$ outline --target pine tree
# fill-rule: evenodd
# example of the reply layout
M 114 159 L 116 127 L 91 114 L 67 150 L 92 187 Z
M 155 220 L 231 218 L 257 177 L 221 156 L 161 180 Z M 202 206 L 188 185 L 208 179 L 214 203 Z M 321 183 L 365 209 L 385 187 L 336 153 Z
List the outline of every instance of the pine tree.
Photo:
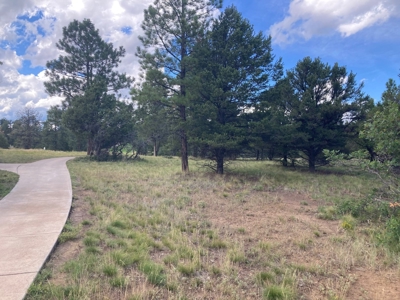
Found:
M 194 46 L 198 40 L 202 38 L 211 18 L 213 10 L 221 6 L 221 0 L 157 0 L 144 11 L 144 19 L 142 26 L 145 35 L 140 38 L 143 44 L 143 48 L 138 48 L 137 54 L 140 59 L 142 69 L 146 71 L 147 79 L 167 89 L 169 94 L 169 106 L 173 108 L 180 121 L 177 132 L 180 138 L 181 150 L 181 163 L 183 172 L 189 172 L 187 133 L 184 126 L 187 116 L 188 93 L 186 80 L 190 70 L 188 66 L 187 59 L 191 54 Z
M 235 7 L 229 7 L 214 22 L 211 30 L 203 40 L 198 43 L 193 54 L 193 64 L 196 70 L 191 82 L 191 87 L 198 92 L 192 97 L 191 110 L 193 140 L 199 145 L 208 149 L 209 156 L 215 163 L 215 171 L 219 174 L 223 174 L 225 158 L 241 151 L 248 142 L 249 126 L 254 108 L 260 97 L 261 93 L 268 89 L 271 81 L 278 78 L 281 73 L 281 64 L 279 59 L 275 64 L 271 46 L 271 39 L 264 37 L 262 33 L 255 33 L 251 24 L 241 16 Z
M 295 97 L 288 101 L 288 115 L 292 122 L 299 123 L 298 131 L 302 134 L 295 147 L 306 155 L 310 171 L 314 171 L 318 158 L 324 149 L 334 150 L 344 146 L 346 139 L 346 127 L 357 118 L 357 111 L 359 107 L 356 102 L 363 98 L 362 90 L 363 84 L 357 85 L 354 72 L 348 73 L 345 67 L 340 67 L 337 63 L 332 67 L 327 64 L 322 63 L 319 57 L 313 60 L 309 56 L 298 62 L 295 68 L 287 72 L 287 76 L 291 86 L 294 91 Z
M 99 103 L 87 103 L 94 110 L 92 116 L 95 116 L 97 108 L 104 107 L 100 102 L 110 100 L 109 96 L 110 92 L 117 93 L 120 89 L 129 87 L 132 80 L 124 74 L 115 71 L 125 53 L 123 46 L 115 50 L 112 43 L 108 43 L 103 40 L 92 22 L 88 19 L 85 19 L 81 22 L 75 20 L 66 27 L 63 28 L 63 37 L 56 45 L 58 49 L 66 53 L 66 55 L 60 55 L 58 59 L 49 61 L 45 64 L 47 68 L 46 73 L 50 80 L 44 84 L 48 95 L 59 95 L 64 97 L 63 105 L 69 113 L 67 117 L 75 114 L 70 111 L 77 107 L 84 106 L 86 104 L 79 105 L 76 101 L 96 101 Z M 92 118 L 93 124 L 87 125 L 88 119 L 81 119 L 82 124 L 75 124 L 80 121 L 76 118 L 72 121 L 68 121 L 67 124 L 73 124 L 72 130 L 81 135 L 83 128 L 87 127 L 86 137 L 87 139 L 87 154 L 92 153 L 95 147 L 100 145 L 95 145 L 95 141 L 97 132 L 94 131 L 100 120 Z M 95 86 L 100 87 L 101 84 L 101 91 L 95 95 L 93 91 Z M 79 115 L 83 112 L 75 112 Z M 113 101 L 117 101 L 114 96 Z M 80 130 L 76 131 L 79 126 Z

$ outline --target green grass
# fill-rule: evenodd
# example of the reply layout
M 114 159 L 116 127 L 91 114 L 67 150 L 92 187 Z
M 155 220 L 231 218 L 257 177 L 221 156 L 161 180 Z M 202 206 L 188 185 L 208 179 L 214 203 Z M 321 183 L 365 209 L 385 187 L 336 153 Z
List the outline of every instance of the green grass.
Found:
M 19 175 L 15 173 L 6 171 L 0 170 L 0 200 L 10 192 L 14 187 L 17 183 L 19 179 Z
M 72 152 L 58 151 L 47 150 L 37 149 L 31 149 L 27 150 L 23 149 L 0 149 L 0 163 L 28 163 L 40 160 L 49 158 L 64 157 L 77 157 L 84 156 L 87 154 L 83 152 L 79 152 L 71 151 Z

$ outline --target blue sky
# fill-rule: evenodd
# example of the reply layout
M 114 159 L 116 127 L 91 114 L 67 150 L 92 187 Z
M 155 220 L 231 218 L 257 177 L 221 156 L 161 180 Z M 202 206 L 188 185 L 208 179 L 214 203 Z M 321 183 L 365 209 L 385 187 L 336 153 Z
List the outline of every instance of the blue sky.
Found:
M 397 76 L 400 72 L 400 1 L 395 0 L 225 0 L 224 7 L 234 5 L 254 26 L 255 30 L 272 36 L 273 48 L 276 57 L 282 57 L 286 69 L 293 68 L 299 60 L 307 56 L 320 57 L 322 61 L 331 64 L 336 62 L 357 74 L 357 80 L 365 83 L 364 92 L 379 101 L 388 79 L 393 78 L 400 83 Z M 14 119 L 18 117 L 17 112 L 25 106 L 36 107 L 45 118 L 47 109 L 52 105 L 59 104 L 62 99 L 57 97 L 49 97 L 44 90 L 43 83 L 46 79 L 44 69 L 46 61 L 57 58 L 59 54 L 55 44 L 61 37 L 62 28 L 74 19 L 90 18 L 99 30 L 104 39 L 113 42 L 115 46 L 124 46 L 127 53 L 120 66 L 120 71 L 136 76 L 139 71 L 135 50 L 140 43 L 137 37 L 141 32 L 140 25 L 143 18 L 143 10 L 153 1 L 133 0 L 113 0 L 105 1 L 91 0 L 66 0 L 62 1 L 42 0 L 3 0 L 0 4 L 2 19 L 0 26 L 0 61 L 4 62 L 0 67 L 0 118 Z

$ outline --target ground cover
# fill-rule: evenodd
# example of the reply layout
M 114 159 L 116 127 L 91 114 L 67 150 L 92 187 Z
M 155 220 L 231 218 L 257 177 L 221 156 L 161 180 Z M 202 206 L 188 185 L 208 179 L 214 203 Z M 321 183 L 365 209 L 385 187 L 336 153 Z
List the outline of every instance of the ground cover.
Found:
M 145 158 L 133 162 L 101 163 L 81 158 L 68 162 L 73 184 L 73 205 L 70 218 L 59 239 L 59 244 L 30 290 L 27 299 L 395 299 L 399 294 L 399 258 L 374 242 L 373 225 L 361 224 L 349 216 L 338 219 L 332 212 L 336 203 L 345 200 L 356 200 L 367 196 L 378 184 L 373 178 L 359 174 L 349 174 L 326 171 L 312 174 L 299 169 L 288 169 L 266 162 L 234 162 L 226 176 L 217 176 L 197 166 L 195 161 L 191 162 L 192 172 L 188 175 L 181 174 L 179 158 Z
M 0 170 L 0 200 L 5 196 L 11 191 L 18 181 L 19 177 L 17 174 L 11 172 Z
M 43 159 L 70 156 L 74 157 L 83 156 L 87 154 L 84 152 L 77 152 L 73 151 L 69 152 L 61 151 L 57 151 L 38 149 L 27 149 L 29 150 L 21 149 L 0 149 L 0 163 L 28 163 L 36 161 Z

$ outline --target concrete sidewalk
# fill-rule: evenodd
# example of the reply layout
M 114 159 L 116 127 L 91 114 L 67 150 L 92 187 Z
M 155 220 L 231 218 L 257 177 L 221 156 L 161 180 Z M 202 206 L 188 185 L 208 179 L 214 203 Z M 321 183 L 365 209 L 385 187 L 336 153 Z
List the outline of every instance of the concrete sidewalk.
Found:
M 6 300 L 23 299 L 29 287 L 54 247 L 58 237 L 62 230 L 69 214 L 72 198 L 72 189 L 70 175 L 65 163 L 71 158 L 60 158 L 48 159 L 26 164 L 0 164 L 0 169 L 18 173 L 20 177 L 18 183 L 10 193 L 0 201 L 0 300 Z

